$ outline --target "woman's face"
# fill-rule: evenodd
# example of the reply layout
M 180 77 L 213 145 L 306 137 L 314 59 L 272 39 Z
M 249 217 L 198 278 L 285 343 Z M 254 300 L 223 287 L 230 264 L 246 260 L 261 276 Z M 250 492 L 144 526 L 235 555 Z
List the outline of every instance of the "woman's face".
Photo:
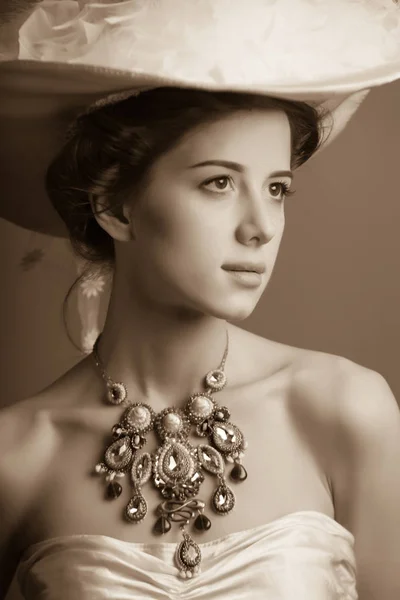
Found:
M 146 302 L 180 310 L 189 310 L 228 320 L 243 319 L 251 314 L 258 302 L 271 276 L 284 230 L 284 195 L 290 185 L 291 136 L 288 119 L 282 111 L 255 110 L 238 112 L 220 120 L 197 127 L 185 136 L 178 145 L 155 162 L 151 170 L 148 184 L 140 199 L 133 199 L 129 207 L 133 239 L 131 243 L 116 243 L 117 271 L 123 271 L 131 292 Z M 242 271 L 257 268 L 262 271 L 259 275 Z M 228 269 L 241 269 L 242 273 L 234 272 Z

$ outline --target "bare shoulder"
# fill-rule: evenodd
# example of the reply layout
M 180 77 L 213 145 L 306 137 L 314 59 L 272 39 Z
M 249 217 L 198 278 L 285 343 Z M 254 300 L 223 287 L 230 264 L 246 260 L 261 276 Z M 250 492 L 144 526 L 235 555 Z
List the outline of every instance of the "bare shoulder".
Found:
M 24 518 L 28 511 L 45 471 L 44 466 L 52 440 L 51 429 L 48 422 L 45 411 L 40 410 L 40 400 L 36 398 L 29 398 L 0 410 L 0 511 L 1 517 L 0 540 L 0 589 L 7 590 L 19 560 L 21 550 L 19 542 L 20 538 L 19 533 L 24 527 Z
M 376 418 L 381 421 L 397 415 L 399 410 L 397 403 L 385 378 L 378 372 L 342 356 L 322 352 L 296 349 L 295 358 L 293 362 L 292 383 L 293 389 L 310 401 L 315 410 L 320 414 L 325 414 L 328 419 L 340 429 L 342 433 L 356 436 L 368 434 L 369 429 L 377 426 Z
M 386 458 L 388 463 L 396 463 L 399 451 L 400 427 L 400 412 L 398 404 L 387 381 L 380 373 L 341 356 L 311 351 L 298 351 L 293 362 L 290 393 L 291 411 L 297 418 L 293 420 L 309 439 L 315 440 L 314 447 L 324 456 L 333 497 L 336 519 L 348 529 L 354 532 L 358 531 L 351 515 L 359 509 L 359 498 L 365 497 L 358 487 L 354 485 L 354 481 L 361 481 L 360 473 L 364 473 L 366 478 L 372 480 L 372 475 L 366 475 L 367 471 L 373 472 L 371 465 L 377 465 L 380 455 Z
M 48 386 L 37 394 L 19 401 L 0 410 L 0 474 L 11 482 L 13 481 L 19 485 L 31 485 L 33 480 L 38 481 L 39 471 L 49 456 L 49 452 L 57 441 L 54 415 L 57 411 L 70 408 L 80 399 L 87 386 L 87 381 L 82 375 L 85 371 L 84 360 L 77 364 Z
M 10 406 L 0 410 L 0 475 L 2 482 L 0 497 L 2 503 L 10 501 L 10 510 L 18 511 L 23 507 L 30 497 L 30 489 L 39 483 L 38 477 L 42 462 L 45 458 L 52 439 L 52 429 L 47 412 L 43 407 L 40 395 L 22 400 Z

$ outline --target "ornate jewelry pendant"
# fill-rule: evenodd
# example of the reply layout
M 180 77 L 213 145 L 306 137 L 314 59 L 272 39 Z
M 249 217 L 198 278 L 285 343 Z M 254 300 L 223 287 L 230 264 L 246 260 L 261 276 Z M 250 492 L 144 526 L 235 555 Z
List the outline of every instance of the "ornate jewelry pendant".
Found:
M 174 440 L 166 440 L 163 445 L 158 449 L 154 456 L 153 471 L 153 481 L 156 487 L 161 490 L 163 497 L 169 499 L 173 499 L 184 500 L 197 494 L 201 484 L 204 480 L 197 458 L 196 450 L 186 441 L 178 441 Z
M 175 557 L 179 570 L 179 575 L 184 578 L 189 578 L 197 574 L 200 570 L 201 556 L 201 552 L 199 547 L 185 530 L 191 519 L 198 513 L 198 515 L 194 522 L 194 526 L 197 531 L 203 531 L 208 530 L 211 526 L 211 522 L 203 513 L 205 504 L 202 500 L 195 499 L 185 501 L 173 500 L 165 501 L 159 505 L 157 510 L 160 515 L 156 525 L 156 533 L 164 533 L 170 530 L 172 521 L 180 523 L 183 537 L 183 541 L 178 546 L 176 552 Z
M 125 516 L 131 523 L 139 523 L 144 519 L 147 513 L 147 503 L 141 492 L 141 487 L 150 479 L 152 471 L 152 459 L 150 453 L 143 453 L 135 456 L 132 464 L 130 473 L 134 491 L 134 494 L 128 503 L 125 510 Z
M 179 570 L 180 577 L 185 578 L 190 578 L 197 574 L 200 570 L 201 557 L 201 551 L 199 545 L 195 543 L 189 534 L 183 531 L 184 540 L 178 544 L 175 557 Z

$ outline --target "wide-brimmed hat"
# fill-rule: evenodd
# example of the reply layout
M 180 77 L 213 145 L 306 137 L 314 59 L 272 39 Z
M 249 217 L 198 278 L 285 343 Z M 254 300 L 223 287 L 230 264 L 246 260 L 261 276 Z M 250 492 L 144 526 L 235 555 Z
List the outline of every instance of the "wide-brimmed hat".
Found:
M 400 7 L 396 0 L 187 0 L 128 0 L 117 2 L 88 2 L 72 0 L 45 0 L 36 4 L 19 31 L 19 57 L 0 62 L 0 216 L 26 228 L 58 236 L 67 236 L 65 227 L 47 197 L 44 183 L 47 166 L 62 145 L 69 124 L 78 114 L 127 97 L 143 90 L 166 86 L 252 93 L 308 102 L 319 109 L 330 110 L 330 133 L 320 147 L 326 147 L 344 128 L 370 89 L 400 78 Z

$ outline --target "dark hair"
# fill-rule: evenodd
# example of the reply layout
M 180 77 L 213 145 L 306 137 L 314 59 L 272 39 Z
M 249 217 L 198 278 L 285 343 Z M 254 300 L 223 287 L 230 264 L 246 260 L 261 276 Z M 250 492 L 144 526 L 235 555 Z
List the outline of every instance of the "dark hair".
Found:
M 283 100 L 261 95 L 233 92 L 216 92 L 170 87 L 164 87 L 146 91 L 114 104 L 104 106 L 90 113 L 79 116 L 75 122 L 73 133 L 48 168 L 46 178 L 47 192 L 52 203 L 67 226 L 74 252 L 93 265 L 114 266 L 114 241 L 99 225 L 94 217 L 90 202 L 90 195 L 107 197 L 108 210 L 121 217 L 121 208 L 127 198 L 139 194 L 146 184 L 146 177 L 154 161 L 170 149 L 192 128 L 241 110 L 260 109 L 277 109 L 285 111 L 290 124 L 292 136 L 292 169 L 297 168 L 311 157 L 320 145 L 322 115 L 317 109 L 303 102 Z
M 90 197 L 103 196 L 107 198 L 107 205 L 105 209 L 122 218 L 121 208 L 128 198 L 140 197 L 141 190 L 145 189 L 150 168 L 157 159 L 177 144 L 182 137 L 195 127 L 239 111 L 255 109 L 268 109 L 283 110 L 287 115 L 291 130 L 291 169 L 297 168 L 308 160 L 315 152 L 321 143 L 322 123 L 327 114 L 321 112 L 307 103 L 273 98 L 262 95 L 233 92 L 216 92 L 170 87 L 162 87 L 140 93 L 117 103 L 104 106 L 86 114 L 82 114 L 73 122 L 67 141 L 48 168 L 46 176 L 46 187 L 49 198 L 66 225 L 74 253 L 88 262 L 82 273 L 70 287 L 63 304 L 63 317 L 68 337 L 74 346 L 79 349 L 70 335 L 67 320 L 67 306 L 70 295 L 82 280 L 95 276 L 100 272 L 112 276 L 114 264 L 114 241 L 95 220 Z

